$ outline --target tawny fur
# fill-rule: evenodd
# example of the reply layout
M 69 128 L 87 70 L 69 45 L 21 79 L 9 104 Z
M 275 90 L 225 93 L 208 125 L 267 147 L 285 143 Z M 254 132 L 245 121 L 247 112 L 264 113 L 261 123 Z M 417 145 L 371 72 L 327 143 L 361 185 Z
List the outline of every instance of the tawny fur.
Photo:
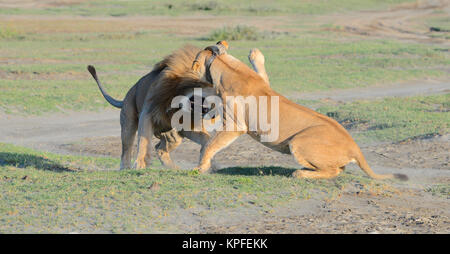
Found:
M 159 143 L 155 146 L 158 157 L 164 166 L 172 168 L 178 167 L 172 161 L 170 157 L 170 152 L 176 148 L 181 142 L 183 137 L 188 138 L 204 147 L 210 136 L 206 131 L 184 131 L 178 132 L 171 127 L 170 120 L 174 112 L 170 105 L 173 98 L 178 95 L 185 95 L 192 91 L 193 88 L 207 88 L 211 88 L 211 84 L 202 81 L 197 78 L 197 75 L 192 72 L 191 67 L 197 53 L 200 49 L 190 45 L 186 45 L 165 58 L 154 66 L 153 70 L 138 81 L 128 92 L 123 101 L 118 101 L 108 95 L 98 79 L 96 72 L 94 67 L 90 66 L 88 68 L 98 85 L 105 99 L 112 105 L 121 109 L 120 119 L 122 144 L 121 169 L 131 168 L 131 153 L 137 129 L 140 129 L 141 135 L 138 134 L 138 156 L 135 167 L 138 168 L 145 168 L 150 162 L 151 140 L 151 136 L 154 135 L 160 139 Z M 256 61 L 250 58 L 251 64 L 260 66 L 262 65 Z M 259 50 L 257 54 L 262 54 Z M 264 72 L 260 75 L 266 75 Z M 209 92 L 215 91 L 210 89 Z
M 146 168 L 150 161 L 149 151 L 151 148 L 151 138 L 154 133 L 165 131 L 170 125 L 170 119 L 175 111 L 167 107 L 171 104 L 171 99 L 180 94 L 185 94 L 194 87 L 210 87 L 209 94 L 214 94 L 215 90 L 205 81 L 201 81 L 196 74 L 192 72 L 191 66 L 196 56 L 189 46 L 189 49 L 184 48 L 176 52 L 162 61 L 158 66 L 165 66 L 161 73 L 161 77 L 155 86 L 149 92 L 145 100 L 145 104 L 139 116 L 138 135 L 138 145 L 137 156 L 135 164 L 136 169 Z M 204 129 L 200 132 L 190 131 L 180 131 L 181 136 L 187 137 L 202 145 L 201 154 L 204 149 L 206 144 L 210 137 L 208 133 Z M 169 149 L 166 145 L 167 153 L 163 156 L 159 158 L 169 158 L 168 153 L 176 147 L 172 143 Z M 259 75 L 268 75 L 266 74 L 259 71 Z M 252 62 L 253 66 L 261 64 Z M 228 48 L 228 45 L 223 44 L 224 48 Z M 171 129 L 172 135 L 175 131 Z M 173 164 L 170 160 L 168 163 Z M 258 51 L 259 55 L 262 52 Z
M 366 174 L 375 179 L 398 178 L 404 180 L 408 179 L 405 175 L 397 174 L 380 175 L 373 172 L 367 163 L 360 149 L 346 130 L 337 122 L 333 119 L 295 103 L 271 89 L 264 76 L 258 75 L 244 64 L 230 55 L 223 55 L 216 58 L 210 68 L 212 83 L 225 102 L 226 96 L 255 96 L 259 107 L 259 96 L 267 96 L 269 103 L 271 95 L 279 98 L 279 135 L 277 140 L 270 142 L 261 142 L 260 137 L 266 133 L 259 129 L 255 131 L 248 131 L 249 111 L 245 112 L 246 129 L 239 131 L 224 131 L 216 132 L 215 136 L 210 139 L 202 152 L 199 166 L 197 168 L 201 173 L 209 171 L 211 164 L 211 160 L 216 153 L 233 142 L 239 136 L 246 133 L 266 146 L 281 152 L 293 154 L 298 163 L 311 170 L 298 170 L 293 173 L 293 177 L 304 178 L 328 178 L 335 177 L 344 170 L 345 165 L 351 162 L 356 162 Z M 200 79 L 206 80 L 204 61 L 211 56 L 211 52 L 204 50 L 198 53 L 192 67 Z M 267 119 L 273 119 L 269 109 Z M 235 112 L 227 112 L 226 114 L 235 114 Z M 228 109 L 224 107 L 224 113 Z M 225 121 L 226 125 L 230 123 Z

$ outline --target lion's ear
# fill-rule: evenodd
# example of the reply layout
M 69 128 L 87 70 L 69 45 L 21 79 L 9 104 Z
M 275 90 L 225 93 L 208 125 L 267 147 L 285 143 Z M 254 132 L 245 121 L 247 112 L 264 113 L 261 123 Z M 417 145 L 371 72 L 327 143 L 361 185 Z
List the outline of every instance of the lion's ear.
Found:
M 194 61 L 192 66 L 192 70 L 195 72 L 199 72 L 200 70 L 200 63 L 198 61 Z
M 229 45 L 225 40 L 224 40 L 220 41 L 219 41 L 215 44 L 218 45 L 223 45 L 226 51 L 227 49 L 228 51 Z

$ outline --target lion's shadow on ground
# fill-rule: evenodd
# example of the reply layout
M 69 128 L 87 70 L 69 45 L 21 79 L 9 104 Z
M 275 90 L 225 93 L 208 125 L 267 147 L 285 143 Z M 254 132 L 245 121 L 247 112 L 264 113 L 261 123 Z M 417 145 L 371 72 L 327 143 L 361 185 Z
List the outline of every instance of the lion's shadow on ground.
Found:
M 59 163 L 43 157 L 41 156 L 27 154 L 23 154 L 6 152 L 0 152 L 0 166 L 13 166 L 19 168 L 33 167 L 40 170 L 47 170 L 57 172 L 73 172 L 74 170 L 60 164 Z
M 232 175 L 256 176 L 254 175 L 270 175 L 283 176 L 290 177 L 294 171 L 298 170 L 294 168 L 289 168 L 274 166 L 267 166 L 265 167 L 229 167 L 220 169 L 214 172 L 217 174 Z

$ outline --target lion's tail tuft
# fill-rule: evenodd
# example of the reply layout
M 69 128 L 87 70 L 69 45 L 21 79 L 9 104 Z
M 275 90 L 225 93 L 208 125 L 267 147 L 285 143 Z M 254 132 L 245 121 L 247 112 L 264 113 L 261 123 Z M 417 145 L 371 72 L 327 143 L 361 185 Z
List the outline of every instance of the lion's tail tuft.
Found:
M 403 181 L 407 181 L 408 177 L 406 175 L 402 174 L 378 174 L 374 173 L 368 164 L 363 155 L 361 151 L 358 148 L 358 152 L 355 159 L 360 168 L 370 177 L 374 179 L 394 179 L 392 178 L 398 179 Z

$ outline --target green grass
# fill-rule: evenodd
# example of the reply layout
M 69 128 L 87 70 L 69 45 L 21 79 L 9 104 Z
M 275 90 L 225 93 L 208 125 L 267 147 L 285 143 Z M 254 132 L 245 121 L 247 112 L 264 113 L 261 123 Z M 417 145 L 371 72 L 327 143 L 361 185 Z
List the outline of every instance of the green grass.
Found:
M 427 96 L 421 96 L 405 98 L 387 98 L 382 100 L 372 101 L 359 101 L 336 106 L 327 105 L 319 108 L 318 111 L 322 113 L 330 116 L 342 123 L 349 129 L 353 131 L 355 139 L 362 142 L 375 141 L 395 142 L 413 138 L 418 138 L 446 134 L 450 132 L 450 94 Z
M 233 27 L 231 26 L 225 26 L 221 28 L 215 29 L 208 35 L 205 37 L 200 37 L 199 40 L 211 41 L 213 42 L 222 40 L 233 41 L 244 40 L 248 41 L 267 40 L 271 40 L 277 38 L 292 38 L 292 35 L 288 32 L 266 31 L 262 31 L 255 27 L 243 25 L 238 25 Z
M 34 232 L 116 232 L 149 233 L 170 231 L 179 232 L 180 228 L 174 228 L 173 221 L 186 212 L 195 212 L 207 216 L 218 216 L 234 209 L 238 211 L 249 209 L 255 209 L 262 212 L 269 211 L 277 207 L 316 196 L 335 197 L 344 189 L 351 186 L 358 187 L 361 192 L 369 192 L 382 195 L 390 195 L 392 188 L 385 182 L 372 181 L 358 172 L 345 174 L 333 180 L 301 180 L 288 177 L 294 169 L 272 167 L 268 168 L 231 168 L 222 170 L 215 174 L 197 175 L 191 171 L 154 169 L 117 171 L 113 170 L 98 170 L 116 168 L 119 163 L 117 159 L 58 155 L 0 143 L 0 232 L 5 233 Z M 159 191 L 148 188 L 154 183 L 160 183 Z
M 35 7 L 31 8 L 0 8 L 0 14 L 62 15 L 101 16 L 108 16 L 119 17 L 135 15 L 188 15 L 201 14 L 224 15 L 275 15 L 298 14 L 322 14 L 348 11 L 374 9 L 385 9 L 393 5 L 406 2 L 411 2 L 414 0 L 366 0 L 362 1 L 356 0 L 322 0 L 310 1 L 306 0 L 300 1 L 280 0 L 282 1 L 256 0 L 244 1 L 232 0 L 226 1 L 204 0 L 197 0 L 188 2 L 180 0 L 167 0 L 163 1 L 159 0 L 147 1 L 143 0 L 117 1 L 110 0 L 106 1 L 95 0 L 67 5 Z
M 16 168 L 27 168 L 29 167 L 42 170 L 47 170 L 57 172 L 73 172 L 81 170 L 84 171 L 110 170 L 118 167 L 120 160 L 115 158 L 76 156 L 67 156 L 37 151 L 32 149 L 6 144 L 0 143 L 0 165 L 4 166 L 7 165 Z
M 71 110 L 97 110 L 110 106 L 102 98 L 95 84 L 86 70 L 88 63 L 97 67 L 100 78 L 114 97 L 123 98 L 130 87 L 142 76 L 151 70 L 152 65 L 174 50 L 187 43 L 193 44 L 203 48 L 221 39 L 231 40 L 229 53 L 246 62 L 249 49 L 259 47 L 266 56 L 266 68 L 269 74 L 272 87 L 283 94 L 298 92 L 364 87 L 382 83 L 391 83 L 405 80 L 448 76 L 447 67 L 450 63 L 447 46 L 374 39 L 348 35 L 343 39 L 342 34 L 323 29 L 309 16 L 302 16 L 298 14 L 321 14 L 347 11 L 384 9 L 396 4 L 410 1 L 396 0 L 366 0 L 271 1 L 195 1 L 187 4 L 183 1 L 90 1 L 57 6 L 52 5 L 34 8 L 1 8 L 0 14 L 26 16 L 32 14 L 58 17 L 58 15 L 117 16 L 140 15 L 232 15 L 248 14 L 263 15 L 291 15 L 285 19 L 280 19 L 279 23 L 264 30 L 244 25 L 227 27 L 223 24 L 209 32 L 205 32 L 194 35 L 182 35 L 168 28 L 148 29 L 139 29 L 139 24 L 132 25 L 133 29 L 111 32 L 110 25 L 101 20 L 80 20 L 80 25 L 74 26 L 75 20 L 65 19 L 59 24 L 40 22 L 26 23 L 2 21 L 0 29 L 0 61 L 7 63 L 0 65 L 0 111 L 10 114 L 43 114 L 51 112 Z M 34 29 L 27 29 L 27 25 L 37 25 Z M 439 19 L 433 22 L 446 23 Z M 124 21 L 119 18 L 113 22 Z
M 441 17 L 436 17 L 428 19 L 426 22 L 426 24 L 430 27 L 438 28 L 439 29 L 443 30 L 450 31 L 450 17 L 446 16 L 439 16 Z
M 94 82 L 85 68 L 89 64 L 93 64 L 97 67 L 99 76 L 112 95 L 122 99 L 130 87 L 142 76 L 151 70 L 152 65 L 183 44 L 190 43 L 204 48 L 216 41 L 200 41 L 195 38 L 177 38 L 163 33 L 148 33 L 144 31 L 139 33 L 131 32 L 120 35 L 116 33 L 60 34 L 31 34 L 20 40 L 0 40 L 0 57 L 8 59 L 12 64 L 0 65 L 0 110 L 8 113 L 37 114 L 66 110 L 95 110 L 110 106 L 102 98 Z M 266 56 L 266 66 L 274 89 L 284 94 L 298 92 L 370 86 L 376 84 L 428 77 L 439 77 L 447 74 L 441 67 L 449 64 L 448 53 L 441 51 L 442 47 L 429 45 L 407 44 L 401 42 L 374 40 L 361 40 L 350 43 L 343 43 L 332 35 L 323 37 L 313 34 L 306 34 L 301 37 L 285 35 L 275 38 L 256 41 L 231 41 L 229 53 L 247 62 L 246 58 L 250 48 L 259 47 Z
M 434 31 L 430 31 L 432 37 L 446 39 L 450 39 L 450 18 L 447 14 L 442 16 L 437 16 L 429 19 L 424 23 L 431 29 L 432 27 Z M 440 31 L 435 31 L 438 30 Z

